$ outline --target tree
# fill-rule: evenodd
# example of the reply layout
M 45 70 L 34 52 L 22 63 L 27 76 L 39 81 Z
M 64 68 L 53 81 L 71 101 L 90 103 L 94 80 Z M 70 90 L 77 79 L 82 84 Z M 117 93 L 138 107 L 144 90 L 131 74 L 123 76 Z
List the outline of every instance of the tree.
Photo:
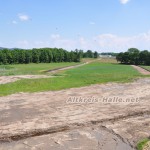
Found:
M 0 65 L 3 64 L 3 54 L 1 50 L 0 51 Z
M 129 52 L 125 52 L 122 58 L 123 63 L 127 64 L 130 63 L 130 53 Z
M 71 51 L 70 54 L 70 60 L 68 61 L 73 62 L 75 60 L 75 56 L 73 51 Z
M 25 50 L 19 50 L 19 63 L 21 64 L 25 63 Z
M 89 49 L 86 53 L 86 56 L 89 58 L 94 58 L 93 52 L 90 50 Z
M 99 56 L 98 52 L 95 51 L 94 54 L 94 58 L 98 58 Z
M 145 65 L 150 65 L 150 51 L 147 55 L 145 63 Z
M 83 58 L 84 53 L 83 50 L 79 50 L 78 52 L 80 53 L 80 57 Z
M 140 64 L 146 65 L 147 59 L 149 52 L 146 50 L 142 51 L 139 53 L 139 60 Z
M 83 50 L 79 50 L 77 49 L 74 51 L 69 52 L 61 48 L 42 48 L 38 49 L 34 48 L 34 49 L 27 50 L 21 49 L 14 49 L 12 50 L 8 49 L 4 49 L 0 51 L 0 64 L 13 64 L 11 63 L 18 64 L 36 63 L 42 63 L 59 62 L 80 62 L 82 57 L 92 58 L 96 58 L 98 57 L 98 53 L 96 52 L 93 53 L 91 50 L 88 50 L 88 51 L 84 53 Z
M 30 50 L 26 50 L 25 53 L 25 63 L 27 64 L 31 62 L 32 62 L 32 54 Z
M 123 63 L 123 57 L 124 53 L 122 52 L 120 53 L 116 56 L 117 62 L 119 62 Z
M 139 55 L 140 51 L 136 48 L 131 48 L 129 49 L 128 50 L 129 56 L 130 60 L 129 58 L 130 62 L 128 63 L 138 65 L 139 63 Z
M 70 61 L 70 57 L 69 52 L 65 51 L 64 52 L 64 62 L 69 62 Z
M 80 62 L 81 60 L 81 54 L 79 50 L 78 52 L 77 48 L 74 53 L 74 61 L 76 62 Z
M 49 61 L 49 57 L 47 52 L 46 49 L 40 49 L 39 61 L 43 63 L 48 63 Z
M 47 49 L 48 58 L 48 62 L 51 63 L 53 59 L 53 55 L 51 51 L 51 49 Z
M 18 64 L 19 62 L 19 50 L 18 49 L 14 49 L 13 51 L 12 49 L 12 56 L 13 62 L 14 64 Z
M 32 54 L 32 59 L 33 63 L 39 63 L 39 53 L 37 49 L 33 49 Z
M 7 64 L 8 62 L 7 63 L 7 58 L 6 53 L 3 53 L 2 56 L 2 60 L 3 64 Z
M 130 49 L 126 52 L 122 53 L 124 52 L 119 53 L 116 57 L 117 61 L 121 61 L 119 62 L 127 64 L 142 65 L 150 65 L 150 52 L 146 50 L 140 52 L 139 50 L 135 48 L 132 48 Z

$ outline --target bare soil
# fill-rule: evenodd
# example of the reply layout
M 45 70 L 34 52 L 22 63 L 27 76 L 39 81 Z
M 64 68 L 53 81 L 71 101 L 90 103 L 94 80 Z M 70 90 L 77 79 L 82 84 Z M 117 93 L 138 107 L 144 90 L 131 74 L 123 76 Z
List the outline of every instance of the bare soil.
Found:
M 142 74 L 145 75 L 150 75 L 150 71 L 149 71 L 145 69 L 135 65 L 131 65 L 131 66 Z
M 66 67 L 62 68 L 59 68 L 51 70 L 46 71 L 46 72 L 53 73 L 57 73 L 58 71 L 62 71 L 75 68 L 82 66 L 83 66 L 90 63 L 90 62 L 94 62 L 92 61 L 88 62 L 86 62 L 82 64 L 71 66 Z M 94 59 L 94 61 L 95 61 L 95 60 Z M 96 61 L 97 61 L 97 60 L 96 59 Z
M 0 84 L 4 84 L 13 82 L 23 79 L 32 79 L 45 78 L 49 78 L 54 76 L 42 75 L 15 75 L 13 76 L 0 76 Z
M 149 142 L 144 146 L 143 150 L 150 150 L 150 142 Z
M 86 150 L 131 150 L 135 149 L 136 143 L 143 138 L 149 137 L 150 135 L 150 78 L 143 78 L 137 80 L 132 83 L 121 84 L 119 83 L 111 83 L 99 85 L 94 85 L 86 87 L 69 89 L 65 90 L 34 93 L 21 93 L 10 95 L 11 96 L 0 97 L 0 150 L 23 150 L 28 149 L 32 150 L 36 149 L 41 150 L 71 150 L 75 149 Z M 82 100 L 71 103 L 71 98 L 75 97 L 80 98 L 81 96 Z M 91 97 L 92 100 L 94 96 L 94 101 L 89 101 Z M 88 102 L 84 103 L 88 98 Z M 99 101 L 95 100 L 99 98 Z

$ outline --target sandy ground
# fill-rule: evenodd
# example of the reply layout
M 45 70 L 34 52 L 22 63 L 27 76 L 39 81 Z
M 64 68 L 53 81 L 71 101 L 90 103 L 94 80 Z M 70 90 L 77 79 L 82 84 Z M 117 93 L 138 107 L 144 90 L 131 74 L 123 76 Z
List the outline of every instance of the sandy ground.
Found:
M 141 74 L 146 75 L 150 75 L 150 71 L 149 71 L 138 66 L 132 65 L 131 65 L 134 69 L 138 70 Z
M 149 142 L 144 146 L 143 150 L 150 150 L 150 142 Z
M 14 94 L 9 96 L 1 97 L 0 98 L 0 150 L 20 150 L 31 149 L 46 150 L 50 149 L 63 150 L 79 149 L 84 150 L 92 150 L 98 149 L 103 150 L 129 150 L 133 148 L 140 139 L 150 136 L 150 78 L 143 78 L 131 83 L 122 84 L 116 83 L 112 83 L 99 85 L 95 85 L 79 88 L 74 88 L 66 90 L 35 93 L 30 94 L 26 93 Z
M 12 149 L 19 150 L 27 150 L 31 149 L 38 150 L 104 150 L 102 149 L 109 150 L 133 150 L 133 148 L 124 142 L 116 135 L 100 127 L 93 128 L 87 127 L 86 128 L 80 129 L 72 129 L 74 130 L 58 133 L 56 133 L 51 135 L 47 135 L 36 137 L 29 138 L 25 140 L 22 140 L 16 143 L 17 142 L 7 143 L 3 143 L 0 148 L 2 150 L 6 150 L 6 148 L 12 150 Z
M 49 78 L 54 76 L 42 75 L 15 75 L 13 76 L 0 76 L 0 84 L 4 84 L 13 82 L 23 79 L 32 79 L 45 78 Z

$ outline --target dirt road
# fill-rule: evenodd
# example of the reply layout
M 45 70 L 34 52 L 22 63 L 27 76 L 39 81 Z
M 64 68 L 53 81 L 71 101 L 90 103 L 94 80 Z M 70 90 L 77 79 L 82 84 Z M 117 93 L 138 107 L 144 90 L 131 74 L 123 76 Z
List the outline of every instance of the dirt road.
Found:
M 49 73 L 57 73 L 58 71 L 64 71 L 64 70 L 73 69 L 74 68 L 80 67 L 90 63 L 94 61 L 89 61 L 89 62 L 86 62 L 78 65 L 74 65 L 74 66 L 68 66 L 68 67 L 64 67 L 64 68 L 58 68 L 58 69 L 50 70 L 46 72 L 49 72 Z M 95 60 L 94 60 L 95 61 Z M 97 60 L 96 61 L 97 61 Z
M 150 78 L 143 78 L 131 83 L 121 84 L 115 83 L 111 83 L 103 85 L 95 85 L 79 88 L 74 88 L 66 90 L 51 92 L 29 93 L 24 93 L 16 94 L 4 97 L 0 97 L 0 142 L 0 150 L 18 150 L 33 149 L 46 150 L 50 149 L 59 150 L 65 150 L 76 149 L 87 150 L 92 148 L 94 150 L 98 149 L 103 150 L 129 150 L 134 149 L 131 147 L 136 145 L 137 141 L 150 135 L 150 83 Z M 12 140 L 16 140 L 14 142 L 4 143 Z M 74 98 L 81 98 L 77 99 Z
M 135 65 L 131 65 L 134 69 L 138 70 L 141 74 L 146 75 L 150 75 L 150 72 L 148 71 L 147 70 Z

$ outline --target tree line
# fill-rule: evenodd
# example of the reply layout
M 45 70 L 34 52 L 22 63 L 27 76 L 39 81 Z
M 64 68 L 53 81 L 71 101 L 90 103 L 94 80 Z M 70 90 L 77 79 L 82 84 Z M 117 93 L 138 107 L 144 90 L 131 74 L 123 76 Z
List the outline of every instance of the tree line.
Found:
M 141 51 L 136 48 L 132 48 L 128 49 L 128 51 L 123 53 L 124 52 L 119 53 L 116 57 L 117 61 L 118 61 L 124 64 L 128 64 L 139 65 L 150 65 L 150 52 L 147 50 L 145 50 Z
M 115 57 L 119 54 L 118 53 L 110 52 L 103 52 L 101 53 L 99 54 L 101 55 L 105 55 L 103 56 L 108 55 Z
M 83 50 L 77 50 L 69 52 L 65 50 L 60 48 L 61 49 L 55 48 L 43 48 L 35 49 L 37 48 L 27 50 L 21 49 L 14 49 L 12 50 L 4 48 L 5 49 L 0 50 L 0 64 L 20 64 L 37 63 L 43 63 L 60 62 L 80 62 L 81 60 L 81 58 L 96 58 L 98 57 L 98 53 L 96 52 L 93 53 L 91 50 L 86 51 L 88 52 L 83 52 Z

